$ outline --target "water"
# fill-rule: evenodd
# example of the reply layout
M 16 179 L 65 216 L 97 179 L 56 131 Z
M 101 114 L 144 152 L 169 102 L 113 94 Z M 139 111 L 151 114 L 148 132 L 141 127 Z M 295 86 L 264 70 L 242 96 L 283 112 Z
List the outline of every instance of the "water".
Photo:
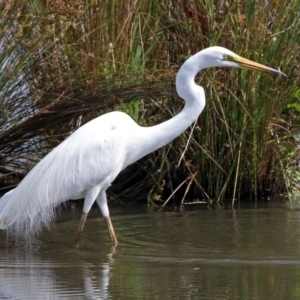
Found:
M 178 211 L 150 212 L 143 208 L 126 208 L 112 209 L 112 219 L 119 241 L 119 246 L 115 249 L 111 248 L 110 239 L 104 222 L 97 209 L 93 210 L 88 219 L 84 233 L 84 238 L 78 251 L 73 248 L 73 241 L 81 211 L 74 209 L 64 212 L 49 232 L 45 230 L 37 237 L 31 240 L 31 249 L 21 241 L 15 246 L 9 241 L 7 246 L 6 236 L 2 231 L 0 237 L 0 299 L 173 299 L 300 299 L 300 211 L 286 208 L 282 206 L 231 210 L 206 210 L 198 206 L 182 212 Z

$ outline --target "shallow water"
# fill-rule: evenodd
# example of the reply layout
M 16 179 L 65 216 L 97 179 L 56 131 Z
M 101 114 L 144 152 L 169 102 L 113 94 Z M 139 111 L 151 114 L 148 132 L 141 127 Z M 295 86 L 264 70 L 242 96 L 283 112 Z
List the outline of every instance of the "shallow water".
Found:
M 209 210 L 198 207 L 191 207 L 183 212 L 177 211 L 158 212 L 149 211 L 145 208 L 132 208 L 124 207 L 111 210 L 112 220 L 120 243 L 116 249 L 112 249 L 106 226 L 98 210 L 94 209 L 89 216 L 80 249 L 73 249 L 73 241 L 80 215 L 80 209 L 73 209 L 63 212 L 51 230 L 43 230 L 41 234 L 31 241 L 31 247 L 18 240 L 18 246 L 13 245 L 11 240 L 7 241 L 5 233 L 0 233 L 0 299 L 230 299 L 300 299 L 300 211 L 287 209 L 286 207 L 269 207 L 228 210 Z

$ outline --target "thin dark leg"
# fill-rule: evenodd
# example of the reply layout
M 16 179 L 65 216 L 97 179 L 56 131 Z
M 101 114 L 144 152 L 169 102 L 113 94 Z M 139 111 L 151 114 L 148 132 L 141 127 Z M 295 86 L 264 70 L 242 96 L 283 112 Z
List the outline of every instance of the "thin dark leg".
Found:
M 83 212 L 81 217 L 79 225 L 76 236 L 75 237 L 75 248 L 78 249 L 79 247 L 79 243 L 82 237 L 84 227 L 87 217 L 87 213 L 85 213 Z
M 107 224 L 108 228 L 112 241 L 114 247 L 117 246 L 118 243 L 114 229 L 111 221 L 110 216 L 106 216 L 108 217 L 104 217 Z

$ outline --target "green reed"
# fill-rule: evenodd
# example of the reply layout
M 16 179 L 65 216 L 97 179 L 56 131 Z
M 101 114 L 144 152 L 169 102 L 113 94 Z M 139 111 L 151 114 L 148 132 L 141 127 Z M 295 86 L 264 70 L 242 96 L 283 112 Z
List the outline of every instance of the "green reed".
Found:
M 76 0 L 70 5 L 68 1 L 3 1 L 1 9 L 6 30 L 1 33 L 1 41 L 5 41 L 7 28 L 18 33 L 13 35 L 11 48 L 5 48 L 1 56 L 1 64 L 5 67 L 5 58 L 13 54 L 17 58 L 9 65 L 10 75 L 2 75 L 1 93 L 12 97 L 3 97 L 0 104 L 3 110 L 0 126 L 1 176 L 3 186 L 16 184 L 32 165 L 36 161 L 80 125 L 107 111 L 119 109 L 127 112 L 142 125 L 150 126 L 173 116 L 181 110 L 183 104 L 175 93 L 174 81 L 178 68 L 187 57 L 208 46 L 217 45 L 227 47 L 240 55 L 275 68 L 280 67 L 289 77 L 283 78 L 241 70 L 213 69 L 202 71 L 196 81 L 203 86 L 206 92 L 207 104 L 192 133 L 188 130 L 169 145 L 143 159 L 123 172 L 115 182 L 110 196 L 128 201 L 136 201 L 147 198 L 149 202 L 161 204 L 171 196 L 172 201 L 181 202 L 183 198 L 216 200 L 252 198 L 257 199 L 297 189 L 297 140 L 299 117 L 298 99 L 299 47 L 299 0 L 289 2 L 263 1 L 205 1 L 201 0 L 181 1 L 90 1 Z M 13 114 L 17 106 L 22 108 L 22 115 Z M 25 84 L 28 88 L 25 94 L 21 87 Z M 14 87 L 15 92 L 11 93 L 9 88 Z

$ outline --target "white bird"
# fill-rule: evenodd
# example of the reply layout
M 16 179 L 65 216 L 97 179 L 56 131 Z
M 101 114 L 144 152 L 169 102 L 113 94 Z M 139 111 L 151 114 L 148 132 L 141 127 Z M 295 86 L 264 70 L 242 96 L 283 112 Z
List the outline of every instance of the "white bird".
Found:
M 106 191 L 110 186 L 112 182 L 122 170 L 139 159 L 169 143 L 189 127 L 198 117 L 205 106 L 205 94 L 203 88 L 195 83 L 195 77 L 200 70 L 211 67 L 229 67 L 250 69 L 275 74 L 284 75 L 281 71 L 270 68 L 243 58 L 227 49 L 216 46 L 202 50 L 185 61 L 178 73 L 176 79 L 176 87 L 178 95 L 186 102 L 182 111 L 172 118 L 160 124 L 150 127 L 142 127 L 135 123 L 131 117 L 122 112 L 111 112 L 103 115 L 83 125 L 42 159 L 25 177 L 16 188 L 3 196 L 0 200 L 0 228 L 5 229 L 9 228 L 17 234 L 29 234 L 37 232 L 44 225 L 48 225 L 53 220 L 56 206 L 70 199 L 84 198 L 83 212 L 75 240 L 75 244 L 78 248 L 87 216 L 94 202 L 96 201 L 106 221 L 113 244 L 117 246 L 117 240 L 110 217 L 107 202 Z

